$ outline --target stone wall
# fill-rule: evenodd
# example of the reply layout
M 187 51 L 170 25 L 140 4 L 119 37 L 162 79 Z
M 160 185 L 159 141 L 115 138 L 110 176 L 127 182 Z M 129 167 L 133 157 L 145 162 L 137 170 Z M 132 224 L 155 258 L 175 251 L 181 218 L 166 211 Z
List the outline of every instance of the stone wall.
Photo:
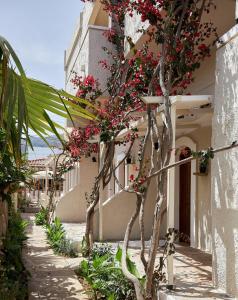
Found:
M 234 296 L 238 297 L 238 171 L 238 152 L 236 148 L 232 150 L 218 154 L 212 162 L 212 226 L 213 270 L 213 276 L 215 285 L 219 288 Z M 233 141 L 238 140 L 238 39 L 237 35 L 238 31 L 238 26 L 226 35 L 226 44 L 217 50 L 216 69 L 215 100 L 214 104 L 213 135 L 212 139 L 214 148 L 231 143 Z

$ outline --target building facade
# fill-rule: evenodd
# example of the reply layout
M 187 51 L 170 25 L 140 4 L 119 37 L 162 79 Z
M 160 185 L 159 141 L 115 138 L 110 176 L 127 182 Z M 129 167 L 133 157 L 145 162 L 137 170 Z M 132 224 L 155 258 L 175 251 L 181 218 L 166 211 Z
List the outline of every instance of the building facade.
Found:
M 167 214 L 162 222 L 161 237 L 171 225 L 181 231 L 185 231 L 190 238 L 190 246 L 212 254 L 213 264 L 213 280 L 215 286 L 234 297 L 238 297 L 238 175 L 236 171 L 238 167 L 238 153 L 235 149 L 228 152 L 218 154 L 212 161 L 207 172 L 202 173 L 196 161 L 185 167 L 179 167 L 169 173 L 169 194 L 174 201 L 170 201 Z M 174 97 L 174 129 L 176 133 L 174 143 L 176 148 L 187 147 L 195 152 L 212 146 L 214 148 L 229 144 L 238 139 L 238 29 L 236 11 L 238 4 L 233 0 L 216 0 L 217 9 L 208 18 L 216 25 L 222 43 L 213 48 L 211 57 L 204 62 L 195 74 L 195 80 L 189 88 L 190 96 Z M 106 58 L 101 48 L 108 45 L 102 33 L 110 26 L 110 20 L 99 1 L 86 2 L 84 10 L 81 14 L 71 45 L 66 52 L 65 57 L 66 91 L 73 92 L 71 80 L 74 71 L 83 76 L 93 74 L 103 85 L 108 74 L 100 69 L 98 61 Z M 120 240 L 124 237 L 125 228 L 135 204 L 135 195 L 122 192 L 113 179 L 101 194 L 100 204 L 96 212 L 95 225 L 97 238 L 101 240 Z M 98 170 L 98 161 L 93 163 L 90 157 L 80 162 L 79 171 L 79 178 L 76 185 L 67 193 L 62 198 L 57 208 L 57 214 L 64 221 L 84 222 L 86 209 L 85 194 L 89 192 L 93 180 Z M 141 24 L 139 16 L 125 17 L 125 31 L 137 46 L 142 44 L 145 36 L 137 31 Z M 135 172 L 135 162 L 137 158 L 138 145 L 134 145 L 131 164 L 121 165 L 116 174 L 123 185 L 127 185 L 129 181 L 129 175 Z M 152 187 L 148 196 L 151 200 L 147 205 L 145 214 L 146 224 L 146 237 L 149 238 L 152 220 L 154 195 Z M 117 147 L 115 161 L 120 161 L 126 149 L 122 147 Z M 137 125 L 142 136 L 145 131 L 147 124 L 142 118 Z M 132 235 L 133 240 L 139 238 L 139 229 L 135 226 Z M 126 55 L 130 55 L 128 45 L 126 45 Z M 176 160 L 181 159 L 181 154 L 177 153 Z M 151 149 L 147 149 L 149 155 Z

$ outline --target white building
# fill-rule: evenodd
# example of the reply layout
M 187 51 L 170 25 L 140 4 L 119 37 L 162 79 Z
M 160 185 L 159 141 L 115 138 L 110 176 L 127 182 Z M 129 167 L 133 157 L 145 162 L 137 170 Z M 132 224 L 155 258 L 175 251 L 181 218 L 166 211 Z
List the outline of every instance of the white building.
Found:
M 173 223 L 175 228 L 186 232 L 190 237 L 190 246 L 211 253 L 213 261 L 213 280 L 215 286 L 234 297 L 238 297 L 238 153 L 235 149 L 218 155 L 213 159 L 207 174 L 200 174 L 197 162 L 176 169 L 170 175 L 170 193 L 175 194 L 174 203 L 170 208 L 169 222 L 174 213 Z M 217 27 L 223 44 L 214 48 L 211 57 L 205 61 L 195 75 L 195 80 L 189 89 L 192 96 L 188 97 L 175 97 L 175 123 L 176 135 L 174 143 L 176 147 L 185 146 L 195 151 L 207 148 L 211 146 L 215 148 L 231 143 L 238 139 L 238 27 L 236 23 L 236 0 L 216 0 L 217 10 L 209 17 Z M 101 48 L 107 44 L 101 33 L 110 26 L 110 21 L 99 1 L 85 3 L 85 9 L 81 14 L 71 45 L 66 52 L 65 57 L 66 89 L 73 93 L 71 81 L 73 71 L 83 76 L 92 74 L 104 84 L 107 74 L 103 73 L 97 62 L 105 58 Z M 126 225 L 135 203 L 135 195 L 122 192 L 113 180 L 101 196 L 101 204 L 96 216 L 96 234 L 102 240 L 117 240 L 123 238 Z M 57 215 L 64 221 L 84 222 L 86 209 L 85 192 L 89 192 L 94 178 L 98 170 L 98 163 L 92 162 L 91 157 L 80 162 L 78 182 L 65 195 L 61 200 L 57 208 Z M 139 17 L 130 18 L 126 16 L 126 33 L 131 36 L 135 44 L 143 43 L 144 36 L 136 32 L 141 23 Z M 122 183 L 127 184 L 129 175 L 133 173 L 134 164 L 120 166 L 118 173 L 119 178 Z M 152 220 L 153 206 L 148 202 L 146 209 L 146 234 L 149 238 Z M 147 124 L 141 119 L 139 129 L 143 133 Z M 118 148 L 117 156 L 118 162 L 125 149 Z M 134 228 L 132 238 L 138 238 L 139 234 L 138 228 Z M 166 231 L 168 221 L 164 220 L 161 234 Z M 152 190 L 148 193 L 151 199 L 155 198 Z M 135 145 L 133 159 L 136 159 L 137 149 Z

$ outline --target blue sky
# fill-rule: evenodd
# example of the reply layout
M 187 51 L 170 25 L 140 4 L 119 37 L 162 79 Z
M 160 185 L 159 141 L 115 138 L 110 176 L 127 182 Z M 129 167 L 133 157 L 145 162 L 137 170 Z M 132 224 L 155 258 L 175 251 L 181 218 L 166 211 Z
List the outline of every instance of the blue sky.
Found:
M 0 19 L 0 35 L 4 36 L 11 44 L 18 55 L 28 76 L 36 79 L 41 80 L 58 88 L 64 88 L 64 50 L 68 47 L 72 37 L 76 23 L 83 6 L 83 3 L 79 0 L 42 0 L 38 1 L 34 0 L 0 0 L 1 4 Z M 52 117 L 61 124 L 65 123 L 61 118 Z
M 39 1 L 31 0 L 0 0 L 1 4 L 0 19 L 0 34 L 9 40 L 12 45 L 19 56 L 28 76 L 44 81 L 58 88 L 64 88 L 64 51 L 69 45 L 77 19 L 78 18 L 83 5 L 80 0 L 43 0 Z

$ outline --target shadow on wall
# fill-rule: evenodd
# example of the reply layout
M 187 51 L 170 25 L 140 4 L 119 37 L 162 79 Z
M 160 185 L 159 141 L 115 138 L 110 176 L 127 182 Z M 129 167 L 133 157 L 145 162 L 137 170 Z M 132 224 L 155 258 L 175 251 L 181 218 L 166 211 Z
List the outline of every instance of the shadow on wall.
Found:
M 120 191 L 107 201 L 103 203 L 103 240 L 108 241 L 119 241 L 124 239 L 125 230 L 127 225 L 136 206 L 136 194 L 128 193 L 124 191 Z M 145 208 L 145 238 L 150 240 L 153 219 L 155 203 L 155 195 L 153 187 L 153 182 L 147 197 Z M 137 218 L 133 227 L 131 235 L 131 240 L 136 240 L 140 239 L 139 223 Z M 99 236 L 98 230 L 99 224 L 99 212 L 97 209 L 95 216 L 94 227 L 97 240 Z M 162 222 L 161 231 L 161 237 L 163 237 L 165 233 L 166 229 L 166 218 L 164 218 Z
M 216 156 L 212 163 L 212 201 L 213 233 L 213 268 L 214 282 L 216 286 L 235 296 L 238 296 L 238 186 L 238 153 L 235 149 L 228 152 L 224 152 Z M 238 39 L 236 38 L 218 50 L 217 59 L 217 77 L 215 95 L 215 106 L 213 124 L 213 146 L 216 147 L 228 144 L 238 139 L 238 81 L 238 57 L 237 53 Z

